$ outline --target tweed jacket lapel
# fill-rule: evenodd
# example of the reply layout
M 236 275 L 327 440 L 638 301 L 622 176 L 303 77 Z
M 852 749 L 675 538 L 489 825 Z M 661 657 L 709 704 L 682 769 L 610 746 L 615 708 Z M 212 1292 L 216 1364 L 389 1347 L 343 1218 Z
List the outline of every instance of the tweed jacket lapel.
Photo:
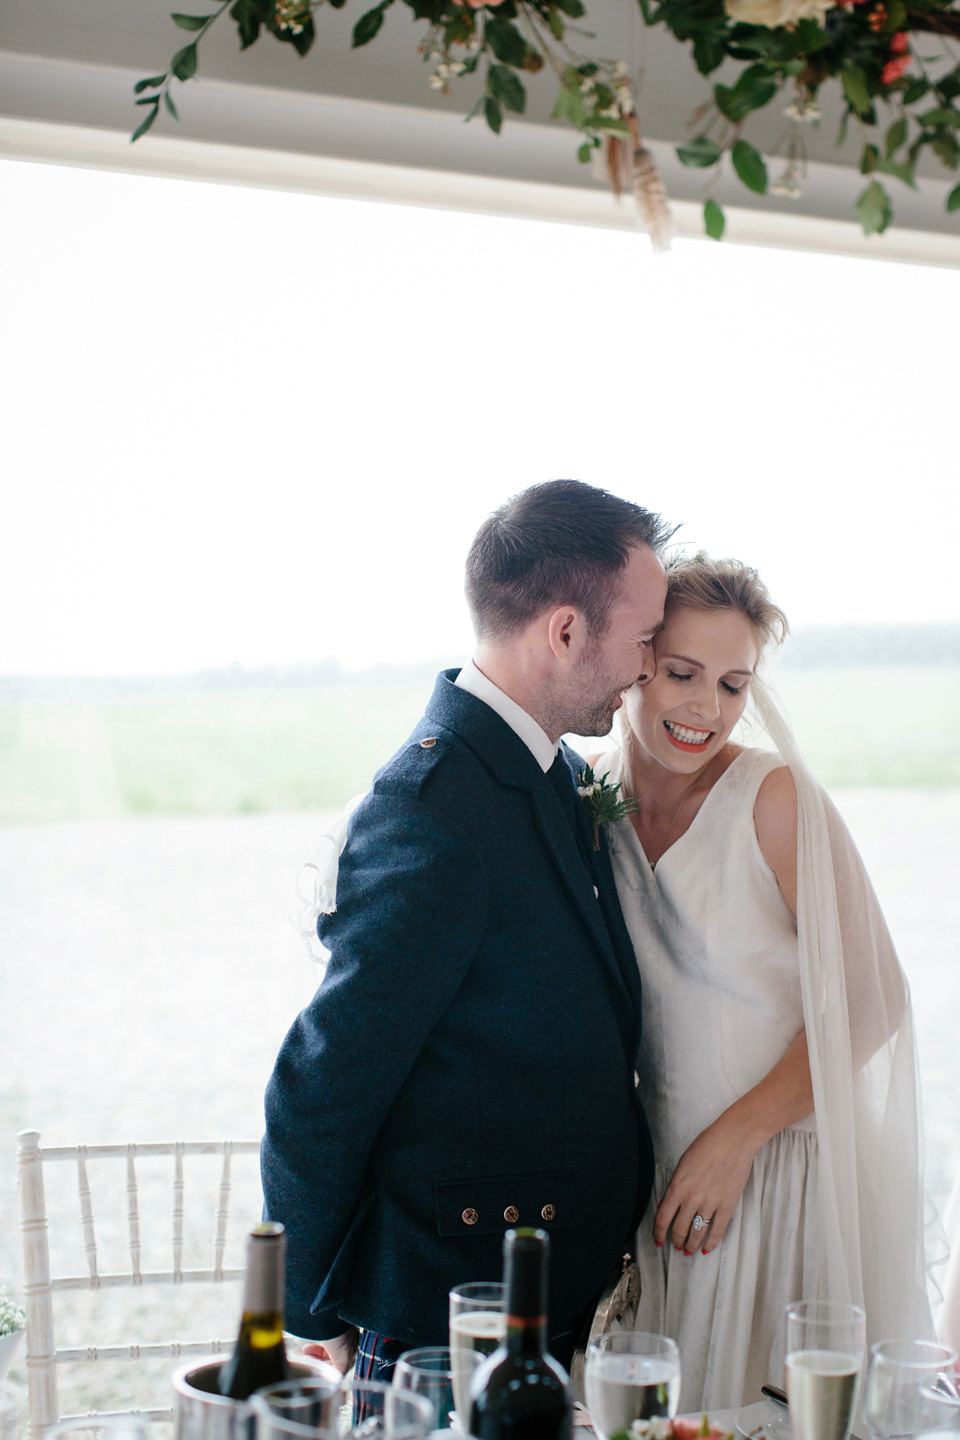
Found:
M 490 706 L 454 684 L 458 670 L 442 671 L 426 713 L 426 720 L 454 730 L 503 784 L 529 793 L 540 835 L 590 933 L 635 1018 L 639 980 L 635 989 L 627 984 L 590 873 L 584 863 L 576 839 L 556 792 L 525 744 Z M 592 828 L 584 814 L 590 833 L 589 845 L 593 845 Z M 632 970 L 636 972 L 631 950 Z

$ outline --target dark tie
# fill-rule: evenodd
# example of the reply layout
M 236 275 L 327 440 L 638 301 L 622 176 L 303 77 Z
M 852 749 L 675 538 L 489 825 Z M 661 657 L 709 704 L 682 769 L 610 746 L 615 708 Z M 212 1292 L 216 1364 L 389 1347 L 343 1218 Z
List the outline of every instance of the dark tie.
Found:
M 555 760 L 546 775 L 557 795 L 568 821 L 576 833 L 576 807 L 578 799 L 569 767 L 564 758 L 562 751 L 558 751 Z

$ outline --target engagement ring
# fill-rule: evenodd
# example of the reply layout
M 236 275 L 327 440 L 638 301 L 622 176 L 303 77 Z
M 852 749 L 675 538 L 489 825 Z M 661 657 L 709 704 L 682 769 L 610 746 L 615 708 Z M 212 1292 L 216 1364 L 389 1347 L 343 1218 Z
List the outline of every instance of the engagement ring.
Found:
M 692 1222 L 692 1226 L 693 1230 L 698 1232 L 707 1227 L 708 1223 L 698 1212 L 695 1216 Z

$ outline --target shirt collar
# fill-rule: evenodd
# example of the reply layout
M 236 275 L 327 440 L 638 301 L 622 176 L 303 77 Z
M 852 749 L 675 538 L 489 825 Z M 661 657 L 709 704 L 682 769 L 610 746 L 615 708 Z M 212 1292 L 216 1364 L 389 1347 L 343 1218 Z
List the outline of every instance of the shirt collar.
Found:
M 485 703 L 499 715 L 530 750 L 543 772 L 549 771 L 559 750 L 559 743 L 554 743 L 534 718 L 483 674 L 471 659 L 461 670 L 455 682 L 458 687 L 466 690 Z

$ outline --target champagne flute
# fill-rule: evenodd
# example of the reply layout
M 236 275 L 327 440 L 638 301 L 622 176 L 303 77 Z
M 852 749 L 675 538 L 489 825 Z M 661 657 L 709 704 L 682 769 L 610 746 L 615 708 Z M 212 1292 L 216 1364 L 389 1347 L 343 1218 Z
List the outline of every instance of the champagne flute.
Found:
M 787 1306 L 787 1342 L 786 1371 L 791 1423 L 795 1440 L 848 1440 L 858 1399 L 865 1346 L 865 1315 L 861 1307 L 838 1302 L 806 1301 Z
M 483 1282 L 466 1283 L 453 1288 L 449 1293 L 450 1341 L 452 1384 L 456 1415 L 462 1430 L 467 1431 L 470 1409 L 469 1385 L 473 1372 L 480 1360 L 490 1355 L 504 1342 L 506 1334 L 506 1316 L 504 1312 L 504 1287 L 502 1282 Z
M 923 1392 L 925 1386 L 935 1387 L 938 1378 L 950 1372 L 956 1363 L 957 1354 L 946 1346 L 922 1341 L 882 1341 L 872 1345 L 864 1395 L 863 1417 L 872 1440 L 893 1440 L 897 1437 L 914 1436 L 936 1425 L 927 1425 L 929 1402 Z M 939 1390 L 947 1398 L 955 1393 L 949 1380 L 943 1379 Z
M 602 1440 L 607 1440 L 618 1431 L 628 1430 L 633 1421 L 663 1417 L 671 1419 L 675 1416 L 679 1400 L 681 1376 L 679 1352 L 675 1341 L 663 1336 L 642 1332 L 609 1332 L 588 1344 L 585 1367 L 586 1404 L 594 1428 Z

